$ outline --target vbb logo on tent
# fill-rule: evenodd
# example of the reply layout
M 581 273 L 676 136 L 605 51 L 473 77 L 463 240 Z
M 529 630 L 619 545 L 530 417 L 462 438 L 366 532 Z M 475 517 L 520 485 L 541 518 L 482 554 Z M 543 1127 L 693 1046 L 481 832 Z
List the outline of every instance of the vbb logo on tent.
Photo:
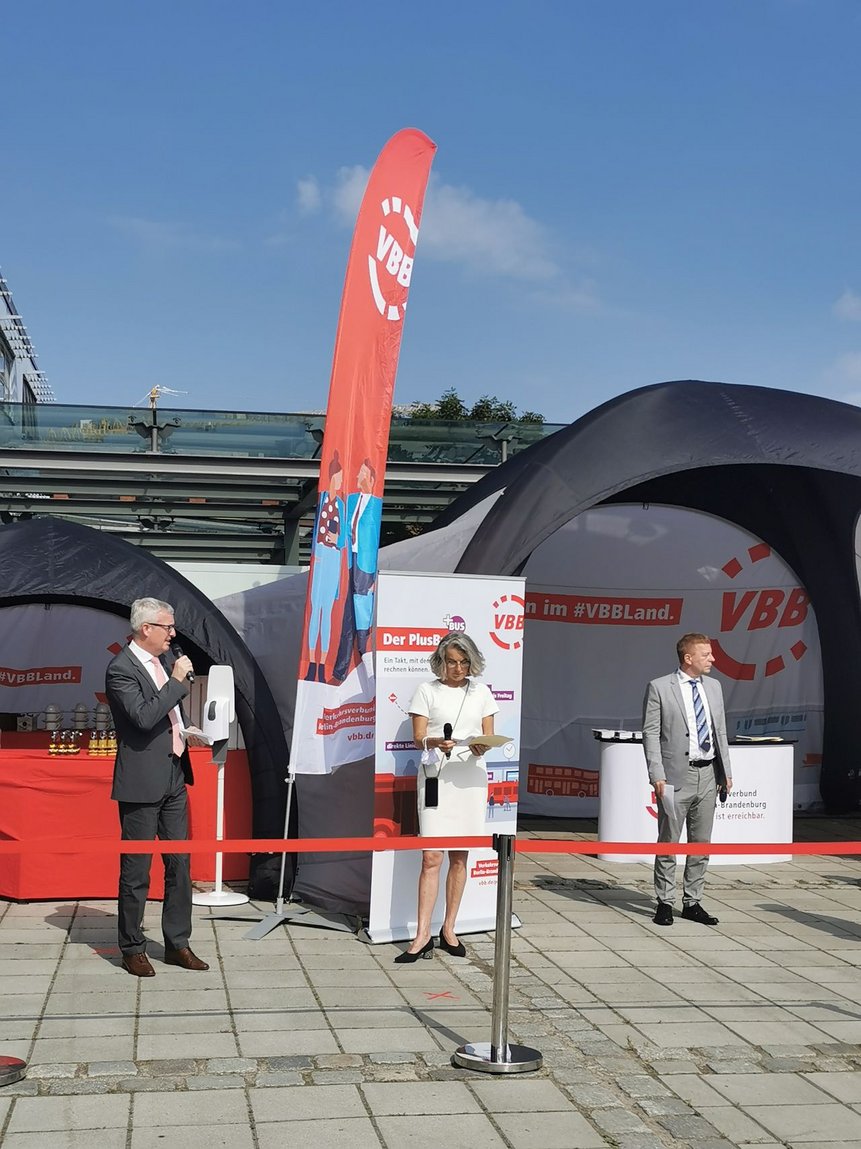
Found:
M 801 586 L 787 588 L 768 588 L 739 591 L 725 591 L 722 596 L 720 634 L 731 634 L 739 631 L 754 632 L 774 628 L 794 628 L 803 624 L 808 616 L 809 596 Z M 754 662 L 737 660 L 723 646 L 720 641 L 713 639 L 712 643 L 717 670 L 737 680 L 750 681 L 757 675 L 758 665 Z M 770 677 L 784 670 L 789 664 L 782 653 L 768 658 L 759 669 L 763 677 Z M 771 557 L 771 549 L 765 544 L 756 544 L 748 549 L 747 557 L 751 565 Z M 721 569 L 728 578 L 735 579 L 744 569 L 744 563 L 734 556 Z M 787 654 L 797 662 L 807 650 L 806 644 L 800 639 L 788 645 Z

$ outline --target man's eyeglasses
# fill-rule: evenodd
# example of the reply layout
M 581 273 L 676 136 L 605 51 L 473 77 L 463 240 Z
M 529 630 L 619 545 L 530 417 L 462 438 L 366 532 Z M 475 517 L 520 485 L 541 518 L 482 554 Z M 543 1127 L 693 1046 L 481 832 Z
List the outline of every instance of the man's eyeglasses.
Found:
M 145 625 L 152 626 L 157 626 L 164 629 L 169 633 L 171 632 L 176 633 L 176 629 L 174 624 L 164 624 L 157 622 L 150 622 Z

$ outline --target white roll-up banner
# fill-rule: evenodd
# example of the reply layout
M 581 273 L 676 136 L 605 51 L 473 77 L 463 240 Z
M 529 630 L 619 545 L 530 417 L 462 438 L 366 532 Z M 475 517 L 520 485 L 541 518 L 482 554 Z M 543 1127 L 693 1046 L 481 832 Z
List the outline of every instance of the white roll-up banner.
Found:
M 524 580 L 519 578 L 379 572 L 376 631 L 377 712 L 374 835 L 399 836 L 417 834 L 416 779 L 421 755 L 413 740 L 409 706 L 419 684 L 433 680 L 428 661 L 441 638 L 450 631 L 466 632 L 475 642 L 488 664 L 480 680 L 489 687 L 500 709 L 495 718 L 495 733 L 509 736 L 511 741 L 487 752 L 488 796 L 485 824 L 486 833 L 515 834 L 520 751 L 521 682 L 524 629 Z M 416 933 L 417 886 L 422 854 L 418 850 L 374 853 L 368 934 L 372 942 L 408 939 Z M 498 862 L 495 853 L 489 849 L 469 851 L 467 883 L 457 924 L 458 932 L 464 934 L 494 927 Z M 437 932 L 443 919 L 445 863 L 432 925 Z

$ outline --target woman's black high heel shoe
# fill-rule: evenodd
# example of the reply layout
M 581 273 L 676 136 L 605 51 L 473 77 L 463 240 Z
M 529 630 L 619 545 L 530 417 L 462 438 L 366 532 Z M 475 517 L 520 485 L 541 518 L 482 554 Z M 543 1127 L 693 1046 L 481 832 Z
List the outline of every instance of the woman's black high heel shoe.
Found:
M 398 955 L 394 960 L 394 964 L 411 964 L 415 962 L 420 958 L 429 959 L 433 958 L 434 940 L 432 936 L 421 949 L 414 953 L 410 953 L 405 951 Z
M 452 956 L 459 957 L 466 957 L 466 950 L 464 944 L 459 941 L 457 945 L 453 945 L 446 940 L 441 930 L 439 937 L 439 943 L 440 947 Z

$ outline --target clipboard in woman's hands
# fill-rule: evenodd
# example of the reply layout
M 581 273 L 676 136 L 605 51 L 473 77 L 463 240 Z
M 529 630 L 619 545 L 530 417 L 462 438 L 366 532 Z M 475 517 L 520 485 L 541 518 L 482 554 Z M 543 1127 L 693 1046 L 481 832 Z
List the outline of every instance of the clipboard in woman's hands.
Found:
M 475 745 L 485 746 L 491 748 L 497 748 L 513 742 L 513 738 L 509 736 L 498 734 L 481 734 L 466 738 L 463 742 L 471 748 Z

